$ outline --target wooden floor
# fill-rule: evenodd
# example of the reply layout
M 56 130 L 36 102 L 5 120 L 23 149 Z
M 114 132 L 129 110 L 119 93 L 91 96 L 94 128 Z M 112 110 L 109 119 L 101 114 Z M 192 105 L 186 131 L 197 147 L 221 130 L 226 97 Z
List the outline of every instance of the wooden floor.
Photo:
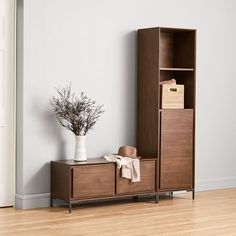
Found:
M 0 235 L 9 236 L 13 235 L 20 236 L 36 236 L 40 235 L 61 236 L 68 236 L 72 235 L 83 236 L 125 236 L 166 235 L 177 235 L 186 236 L 184 235 L 217 236 L 236 235 L 236 189 L 230 189 L 226 190 L 222 190 L 197 193 L 195 202 L 191 198 L 191 193 L 175 194 L 173 199 L 169 199 L 167 196 L 162 198 L 159 204 L 154 204 L 152 199 L 142 202 L 143 201 L 135 202 L 130 200 L 125 202 L 82 205 L 75 209 L 70 215 L 66 208 L 62 207 L 28 210 L 19 210 L 11 208 L 0 209 Z

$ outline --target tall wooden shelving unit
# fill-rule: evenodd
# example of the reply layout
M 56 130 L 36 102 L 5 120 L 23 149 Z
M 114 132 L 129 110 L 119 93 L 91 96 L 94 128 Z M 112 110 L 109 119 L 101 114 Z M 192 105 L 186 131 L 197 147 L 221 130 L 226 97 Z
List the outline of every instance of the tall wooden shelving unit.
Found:
M 195 166 L 194 155 L 194 151 L 195 143 L 194 139 L 195 127 L 195 93 L 196 51 L 196 30 L 192 29 L 178 29 L 157 27 L 138 30 L 138 80 L 137 87 L 138 91 L 137 96 L 138 103 L 137 116 L 137 146 L 139 154 L 142 158 L 158 158 L 156 172 L 156 192 L 171 192 L 181 190 L 192 191 L 194 200 L 194 170 Z M 160 104 L 161 99 L 160 90 L 160 81 L 172 79 L 175 78 L 178 84 L 184 84 L 184 109 L 161 109 Z

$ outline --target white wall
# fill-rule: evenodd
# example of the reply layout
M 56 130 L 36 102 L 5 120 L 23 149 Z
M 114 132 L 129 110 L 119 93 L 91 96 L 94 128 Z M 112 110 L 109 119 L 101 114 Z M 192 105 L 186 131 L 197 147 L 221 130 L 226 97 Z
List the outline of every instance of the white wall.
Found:
M 236 160 L 234 152 L 236 136 L 236 114 L 235 105 L 236 69 L 234 65 L 236 52 L 236 19 L 235 15 L 236 5 L 234 0 L 168 0 L 164 1 L 156 0 L 121 0 L 117 1 L 105 0 L 24 0 L 24 7 L 23 22 L 19 30 L 23 31 L 23 72 L 18 75 L 22 77 L 22 84 L 18 88 L 18 97 L 22 102 L 21 106 L 22 124 L 18 130 L 22 139 L 19 147 L 18 166 L 18 176 L 21 180 L 18 187 L 21 191 L 16 194 L 22 208 L 48 205 L 49 187 L 49 161 L 58 159 L 73 158 L 74 146 L 74 138 L 72 134 L 60 127 L 50 109 L 49 98 L 55 94 L 54 87 L 71 83 L 76 92 L 84 91 L 99 103 L 105 105 L 105 113 L 87 139 L 87 149 L 89 157 L 98 157 L 107 152 L 115 152 L 120 145 L 126 144 L 135 145 L 136 95 L 136 30 L 140 28 L 159 26 L 191 28 L 197 28 L 197 99 L 196 150 L 196 178 L 198 190 L 228 187 L 236 187 Z

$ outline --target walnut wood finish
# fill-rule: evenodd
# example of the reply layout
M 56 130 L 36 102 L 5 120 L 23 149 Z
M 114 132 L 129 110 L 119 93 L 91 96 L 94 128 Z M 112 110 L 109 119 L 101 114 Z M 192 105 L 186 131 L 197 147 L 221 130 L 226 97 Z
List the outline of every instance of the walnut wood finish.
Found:
M 183 84 L 185 89 L 185 99 L 184 97 L 185 108 L 195 108 L 195 71 L 193 72 L 180 72 L 176 75 L 176 79 L 179 84 Z
M 72 181 L 73 179 L 72 196 L 73 200 L 78 199 L 101 197 L 111 196 L 115 195 L 115 166 L 112 162 L 111 164 L 100 164 L 84 166 L 77 166 L 72 169 L 73 176 Z
M 51 162 L 51 199 L 62 199 L 66 201 L 69 201 L 71 197 L 71 183 L 70 185 L 71 177 L 71 167 L 58 162 Z
M 160 67 L 165 68 L 174 67 L 174 53 L 173 55 L 174 47 L 174 42 L 173 33 L 171 32 L 161 32 L 160 37 Z
M 137 145 L 138 155 L 144 157 L 157 156 L 158 152 L 158 146 L 157 148 L 158 139 L 158 135 L 157 131 L 158 127 L 158 86 L 158 77 L 159 75 L 157 71 L 159 58 L 158 55 L 158 46 L 159 30 L 155 28 L 151 29 L 138 30 L 138 76 L 137 87 L 138 93 L 137 100 Z
M 141 178 L 141 182 L 132 183 L 130 180 L 125 179 L 121 177 L 121 172 L 118 168 L 117 171 L 117 194 L 122 194 L 122 195 L 126 194 L 139 193 L 145 193 L 143 192 L 154 193 L 155 191 L 155 179 L 156 165 L 156 161 L 154 160 L 141 160 L 140 166 Z
M 195 31 L 191 30 L 179 31 L 175 31 L 166 30 L 165 28 L 161 28 L 160 31 L 160 58 L 159 56 L 160 62 L 160 67 L 163 68 L 193 68 L 195 63 L 194 58 L 194 53 L 195 53 L 194 49 L 195 41 L 194 42 Z
M 109 162 L 103 158 L 91 158 L 86 161 L 84 161 L 80 162 L 69 159 L 70 160 L 61 160 L 55 161 L 58 163 L 65 164 L 71 166 L 80 166 L 87 165 L 102 164 L 107 164 L 111 163 Z
M 125 196 L 128 197 L 146 194 L 150 194 L 155 195 L 155 202 L 158 202 L 158 196 L 156 192 L 157 188 L 156 175 L 156 167 L 157 159 L 151 158 L 141 159 L 141 183 L 131 183 L 127 180 L 122 181 L 117 174 L 117 168 L 115 163 L 104 160 L 104 158 L 97 158 L 93 159 L 90 159 L 86 162 L 74 162 L 73 160 L 51 161 L 51 207 L 54 199 L 63 199 L 69 203 L 69 212 L 71 212 L 71 204 L 80 201 L 85 201 L 91 199 L 101 199 L 120 198 Z
M 195 158 L 194 154 L 195 148 L 195 143 L 194 139 L 195 133 L 195 111 L 196 63 L 196 30 L 192 29 L 180 29 L 161 27 L 142 29 L 138 29 L 138 71 L 137 102 L 138 106 L 137 113 L 137 144 L 139 156 L 151 156 L 159 158 L 156 175 L 157 191 L 174 191 L 182 189 L 189 190 L 193 190 L 193 199 L 194 197 L 194 180 Z M 173 130 L 167 129 L 162 131 L 162 126 L 167 122 L 165 118 L 169 115 L 162 109 L 160 109 L 161 98 L 160 89 L 160 81 L 172 79 L 175 78 L 178 84 L 183 84 L 185 88 L 184 91 L 184 101 L 186 113 L 180 109 L 170 112 L 176 120 L 174 124 L 169 124 Z M 174 136 L 179 134 L 181 139 L 182 132 L 187 132 L 185 137 L 190 137 L 191 142 L 189 143 L 191 151 L 189 151 L 188 158 L 185 156 L 180 156 L 184 146 L 178 147 L 178 140 L 169 142 L 161 139 L 170 132 Z M 192 128 L 190 132 L 181 120 L 184 113 L 188 117 L 191 112 L 191 118 L 186 118 Z M 172 159 L 167 155 L 166 159 L 166 154 L 171 153 Z M 188 131 L 181 131 L 179 125 L 184 129 Z M 172 179 L 173 174 L 176 177 L 174 182 Z
M 174 38 L 175 43 L 174 54 L 174 59 L 175 59 L 174 63 L 174 67 L 180 68 L 184 67 L 189 68 L 194 68 L 195 66 L 195 31 L 193 30 L 189 30 L 191 31 L 184 31 L 177 33 L 175 33 Z
M 193 187 L 193 180 L 192 182 L 193 174 L 193 110 L 189 109 L 190 110 L 162 110 L 161 115 L 161 155 L 160 161 L 161 165 L 160 172 L 160 189 L 167 189 L 165 190 L 174 189 L 189 189 Z

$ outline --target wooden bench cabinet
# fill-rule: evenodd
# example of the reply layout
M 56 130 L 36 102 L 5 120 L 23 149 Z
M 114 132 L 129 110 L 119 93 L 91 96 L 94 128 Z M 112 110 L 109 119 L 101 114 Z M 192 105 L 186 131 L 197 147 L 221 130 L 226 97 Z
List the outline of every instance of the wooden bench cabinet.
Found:
M 156 202 L 158 202 L 158 195 L 156 191 L 157 187 L 156 172 L 157 159 L 141 159 L 140 167 L 141 169 L 141 182 L 133 183 L 129 180 L 121 178 L 120 172 L 115 163 L 109 162 L 102 158 L 96 158 L 94 159 L 90 159 L 86 162 L 74 162 L 74 160 L 51 161 L 51 207 L 53 204 L 53 199 L 61 199 L 65 201 L 69 204 L 69 212 L 71 212 L 72 203 L 92 199 L 97 199 L 116 198 L 124 196 L 134 196 L 146 194 L 154 194 Z

